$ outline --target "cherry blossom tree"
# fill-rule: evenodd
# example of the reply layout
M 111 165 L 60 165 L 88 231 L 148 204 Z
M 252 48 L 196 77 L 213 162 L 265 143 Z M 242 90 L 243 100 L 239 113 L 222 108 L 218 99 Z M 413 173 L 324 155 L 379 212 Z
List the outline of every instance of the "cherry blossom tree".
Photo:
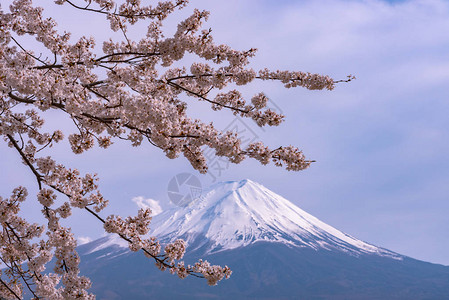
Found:
M 350 81 L 353 77 L 337 81 L 327 76 L 295 71 L 252 70 L 248 62 L 255 54 L 255 48 L 244 51 L 234 50 L 228 45 L 214 43 L 210 29 L 200 29 L 210 13 L 194 9 L 193 14 L 179 23 L 173 36 L 164 36 L 163 21 L 173 12 L 186 6 L 188 0 L 175 0 L 160 2 L 153 6 L 143 6 L 140 0 L 123 0 L 120 4 L 110 0 L 56 0 L 54 5 L 65 5 L 94 17 L 105 18 L 109 21 L 111 31 L 120 33 L 121 39 L 104 41 L 98 47 L 94 38 L 84 36 L 74 41 L 69 32 L 60 32 L 54 19 L 43 17 L 43 8 L 33 6 L 32 0 L 15 0 L 9 8 L 0 7 L 0 134 L 3 140 L 21 159 L 35 177 L 38 190 L 37 195 L 29 195 L 26 187 L 20 186 L 14 189 L 9 197 L 0 197 L 0 258 L 5 267 L 0 274 L 0 296 L 7 299 L 21 299 L 25 289 L 37 299 L 93 299 L 94 295 L 87 292 L 92 282 L 80 274 L 76 240 L 70 229 L 61 225 L 62 219 L 70 218 L 72 209 L 80 209 L 98 220 L 106 232 L 117 234 L 129 243 L 131 251 L 141 251 L 162 270 L 166 269 L 182 278 L 190 275 L 205 278 L 211 286 L 232 273 L 228 267 L 215 266 L 201 260 L 190 266 L 181 261 L 187 245 L 181 239 L 162 248 L 155 237 L 147 237 L 152 212 L 148 209 L 140 209 L 135 217 L 102 216 L 102 210 L 109 204 L 98 189 L 96 175 L 82 174 L 76 169 L 68 167 L 41 153 L 51 153 L 51 146 L 64 140 L 64 134 L 60 129 L 48 133 L 43 130 L 44 112 L 50 110 L 57 111 L 73 122 L 76 132 L 67 138 L 73 152 L 79 154 L 96 146 L 107 148 L 117 139 L 128 140 L 133 147 L 147 142 L 160 149 L 172 160 L 182 154 L 200 174 L 208 171 L 203 151 L 207 147 L 215 150 L 217 156 L 226 157 L 231 163 L 240 163 L 246 158 L 254 158 L 264 165 L 270 163 L 295 171 L 303 170 L 311 164 L 296 147 L 285 145 L 272 150 L 260 142 L 253 143 L 242 149 L 238 134 L 217 130 L 213 124 L 189 117 L 187 110 L 188 101 L 203 101 L 215 111 L 220 110 L 253 120 L 260 126 L 278 126 L 285 117 L 267 108 L 267 96 L 260 92 L 247 101 L 237 87 L 258 80 L 278 81 L 287 88 L 302 87 L 312 90 L 332 90 L 337 82 Z M 41 204 L 41 212 L 46 219 L 45 224 L 32 224 L 19 215 L 20 207 L 29 198 Z M 146 24 L 146 32 L 140 40 L 129 39 L 128 31 L 139 22 Z M 35 49 L 22 40 L 31 37 L 37 41 Z M 197 57 L 197 63 L 186 63 L 185 54 Z M 46 266 L 53 259 L 57 262 L 53 270 L 46 270 Z M 63 198 L 62 205 L 57 204 L 57 199 Z

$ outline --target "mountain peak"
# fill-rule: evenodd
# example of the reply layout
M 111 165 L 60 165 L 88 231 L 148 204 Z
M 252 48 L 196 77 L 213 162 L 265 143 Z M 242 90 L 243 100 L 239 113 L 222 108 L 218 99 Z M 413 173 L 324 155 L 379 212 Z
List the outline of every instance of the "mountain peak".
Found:
M 308 247 L 317 250 L 321 249 L 341 251 L 356 255 L 368 253 L 401 258 L 397 254 L 369 244 L 354 238 L 324 223 L 301 209 L 289 201 L 266 188 L 262 185 L 248 179 L 237 181 L 219 182 L 204 190 L 201 197 L 184 207 L 178 207 L 174 208 L 154 217 L 152 224 L 152 233 L 164 242 L 169 242 L 182 237 L 195 249 L 201 249 L 209 253 L 246 246 L 258 242 L 273 242 L 286 244 L 295 247 Z
M 211 187 L 207 188 L 203 191 L 203 195 L 211 190 L 224 189 L 231 191 L 232 190 L 237 190 L 246 187 L 252 187 L 250 186 L 257 187 L 263 187 L 263 186 L 249 179 L 243 179 L 239 181 L 227 181 L 219 182 L 210 186 Z

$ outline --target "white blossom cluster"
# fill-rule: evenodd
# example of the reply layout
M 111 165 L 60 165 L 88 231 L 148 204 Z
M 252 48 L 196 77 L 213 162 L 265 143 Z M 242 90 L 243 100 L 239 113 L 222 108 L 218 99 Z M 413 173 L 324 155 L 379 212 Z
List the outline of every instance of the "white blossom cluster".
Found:
M 232 271 L 226 266 L 225 268 L 221 268 L 221 270 L 219 266 L 211 265 L 208 261 L 204 261 L 200 260 L 194 265 L 193 269 L 198 272 L 204 275 L 209 285 L 216 285 L 218 281 L 222 280 L 224 278 L 229 278 L 232 273 Z
M 17 215 L 20 203 L 26 200 L 27 192 L 23 187 L 16 188 L 10 198 L 0 198 L 1 221 L 3 232 L 0 236 L 0 258 L 7 267 L 4 273 L 9 281 L 0 280 L 0 297 L 8 299 L 20 299 L 24 288 L 28 289 L 36 299 L 90 299 L 95 297 L 87 292 L 91 284 L 88 279 L 80 275 L 76 241 L 69 228 L 61 225 L 59 221 L 70 217 L 72 208 L 83 209 L 103 223 L 105 231 L 117 234 L 128 242 L 132 251 L 143 251 L 146 256 L 154 259 L 161 270 L 167 269 L 184 279 L 188 274 L 206 278 L 210 286 L 231 275 L 228 267 L 212 266 L 206 260 L 187 267 L 179 260 L 184 256 L 186 245 L 180 240 L 166 246 L 163 253 L 157 239 L 145 237 L 151 221 L 150 210 L 139 210 L 137 217 L 122 218 L 114 215 L 104 218 L 99 215 L 108 202 L 98 190 L 96 175 L 80 175 L 79 171 L 57 163 L 49 156 L 39 154 L 49 152 L 53 144 L 64 140 L 64 134 L 59 130 L 49 133 L 42 130 L 44 122 L 42 111 L 52 110 L 64 115 L 73 122 L 76 133 L 69 134 L 67 139 L 73 152 L 79 154 L 96 146 L 107 148 L 117 139 L 127 139 L 134 147 L 146 141 L 161 149 L 170 158 L 175 158 L 182 154 L 197 171 L 205 173 L 208 168 L 203 152 L 204 146 L 215 150 L 216 155 L 228 158 L 230 162 L 239 163 L 249 156 L 265 164 L 272 163 L 296 171 L 304 169 L 311 164 L 298 149 L 292 146 L 282 147 L 272 150 L 260 142 L 242 148 L 241 141 L 236 133 L 217 130 L 213 124 L 189 117 L 187 109 L 189 99 L 208 102 L 213 110 L 226 110 L 242 117 L 252 119 L 260 126 L 278 126 L 285 117 L 268 108 L 266 94 L 258 93 L 247 102 L 241 92 L 235 88 L 223 90 L 228 87 L 245 85 L 255 80 L 281 81 L 287 88 L 299 86 L 312 90 L 333 89 L 336 81 L 327 76 L 301 72 L 260 70 L 256 71 L 248 67 L 250 58 L 255 55 L 256 50 L 238 51 L 227 45 L 214 43 L 210 30 L 203 30 L 202 25 L 209 15 L 207 11 L 194 10 L 191 16 L 180 22 L 173 36 L 167 37 L 163 34 L 163 21 L 174 11 L 187 5 L 187 0 L 162 1 L 153 6 L 143 6 L 140 0 L 123 0 L 118 3 L 112 0 L 55 0 L 56 5 L 67 5 L 92 16 L 105 17 L 110 23 L 111 30 L 122 33 L 122 40 L 106 40 L 98 47 L 94 38 L 85 36 L 73 41 L 69 32 L 60 32 L 54 19 L 43 17 L 43 9 L 33 5 L 32 0 L 15 0 L 6 12 L 0 6 L 0 135 L 7 145 L 16 151 L 35 177 L 39 190 L 36 196 L 47 222 L 46 226 L 28 223 Z M 135 41 L 128 38 L 128 28 L 143 19 L 148 25 L 144 38 Z M 186 54 L 194 55 L 201 61 L 182 67 L 176 67 Z M 23 36 L 32 37 L 41 45 L 35 50 L 24 47 Z M 43 274 L 46 265 L 53 257 L 57 258 L 54 273 Z M 67 200 L 61 204 L 56 199 L 61 196 Z

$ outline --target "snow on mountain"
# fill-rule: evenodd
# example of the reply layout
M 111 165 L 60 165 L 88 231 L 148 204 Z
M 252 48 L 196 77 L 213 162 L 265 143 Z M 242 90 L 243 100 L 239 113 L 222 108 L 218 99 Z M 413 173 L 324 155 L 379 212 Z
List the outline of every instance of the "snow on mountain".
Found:
M 78 251 L 81 256 L 92 256 L 96 259 L 100 259 L 105 258 L 110 259 L 129 253 L 128 243 L 115 234 L 109 234 L 105 236 L 93 241 L 79 246 Z
M 208 254 L 240 247 L 262 241 L 282 243 L 295 247 L 309 247 L 316 250 L 321 249 L 342 251 L 352 255 L 367 254 L 374 254 L 399 259 L 403 258 L 395 253 L 364 242 L 342 232 L 328 225 L 304 211 L 289 201 L 261 185 L 250 180 L 243 180 L 239 182 L 224 182 L 218 183 L 203 191 L 202 196 L 184 207 L 178 207 L 168 210 L 153 218 L 151 234 L 158 237 L 162 242 L 169 242 L 181 237 L 188 242 L 190 251 L 201 248 Z
M 95 241 L 97 243 L 91 243 L 89 244 L 90 248 L 91 249 L 87 250 L 85 254 L 90 254 L 108 248 L 112 246 L 117 246 L 121 248 L 128 248 L 128 243 L 116 234 L 110 234 L 106 236 Z

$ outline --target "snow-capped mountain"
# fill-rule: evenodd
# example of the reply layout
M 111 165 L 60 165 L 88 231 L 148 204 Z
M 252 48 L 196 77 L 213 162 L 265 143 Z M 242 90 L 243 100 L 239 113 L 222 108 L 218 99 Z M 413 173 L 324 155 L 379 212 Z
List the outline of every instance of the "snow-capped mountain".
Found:
M 324 223 L 261 185 L 249 180 L 244 181 L 218 183 L 203 191 L 202 196 L 192 202 L 178 201 L 186 206 L 172 208 L 153 218 L 151 235 L 156 235 L 163 244 L 181 238 L 187 240 L 188 246 L 184 261 L 189 265 L 201 258 L 220 265 L 228 265 L 233 272 L 231 279 L 220 282 L 218 286 L 210 287 L 203 280 L 191 277 L 181 280 L 168 272 L 161 272 L 154 266 L 154 262 L 140 253 L 132 253 L 121 240 L 113 235 L 77 247 L 81 258 L 80 272 L 93 280 L 92 292 L 96 294 L 98 299 L 234 299 L 339 299 L 343 300 L 356 299 L 449 299 L 449 267 L 415 260 L 356 239 Z
M 204 191 L 201 196 L 184 207 L 178 207 L 168 210 L 154 218 L 152 224 L 152 234 L 164 242 L 168 242 L 180 238 L 185 240 L 195 249 L 201 248 L 208 254 L 250 245 L 260 241 L 284 243 L 291 246 L 343 251 L 354 254 L 367 253 L 393 257 L 400 259 L 400 255 L 364 242 L 342 232 L 328 225 L 304 211 L 286 199 L 261 185 L 250 180 L 246 179 L 238 182 L 222 182 L 214 185 Z

